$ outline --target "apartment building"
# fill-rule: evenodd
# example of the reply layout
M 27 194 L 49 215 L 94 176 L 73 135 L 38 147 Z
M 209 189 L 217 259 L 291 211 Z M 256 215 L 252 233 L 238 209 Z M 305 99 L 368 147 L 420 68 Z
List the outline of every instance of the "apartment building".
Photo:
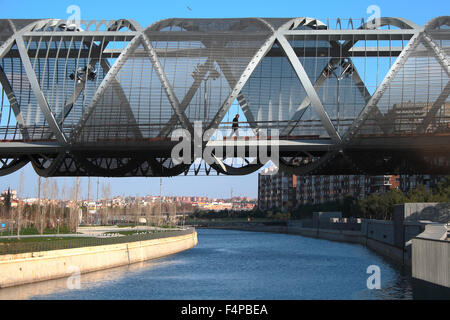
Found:
M 262 209 L 277 208 L 285 208 L 295 206 L 301 204 L 316 204 L 343 199 L 347 195 L 351 195 L 359 199 L 361 199 L 372 193 L 381 193 L 392 189 L 399 188 L 401 184 L 400 176 L 392 175 L 369 176 L 361 175 L 334 175 L 300 176 L 279 172 L 272 175 L 270 170 L 266 170 L 259 174 L 258 181 L 258 207 Z

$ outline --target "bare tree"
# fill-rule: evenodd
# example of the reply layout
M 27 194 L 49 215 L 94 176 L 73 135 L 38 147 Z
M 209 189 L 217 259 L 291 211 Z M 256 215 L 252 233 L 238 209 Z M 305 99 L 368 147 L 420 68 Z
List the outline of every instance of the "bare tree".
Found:
M 152 215 L 151 204 L 147 204 L 145 207 L 144 211 L 145 213 L 146 221 L 148 227 L 151 223 Z
M 139 208 L 140 210 L 139 206 L 138 195 L 136 195 L 135 198 L 134 202 L 132 206 L 132 212 L 134 215 L 135 224 L 137 225 L 139 221 L 139 215 L 140 217 Z
M 38 179 L 38 196 L 37 211 L 35 217 L 35 226 L 41 235 L 43 234 L 43 219 L 42 215 L 41 196 L 41 176 L 39 176 Z
M 75 180 L 74 178 L 74 183 L 71 190 L 71 205 L 69 213 L 69 221 L 68 225 L 69 229 L 73 232 L 77 230 L 78 220 L 78 210 L 79 208 L 78 199 L 80 191 L 79 177 L 78 176 Z
M 18 196 L 17 218 L 17 238 L 20 239 L 21 219 L 22 210 L 22 206 L 20 202 L 23 197 L 24 181 L 24 175 L 23 168 L 20 173 L 20 179 L 18 191 L 17 197 Z
M 43 204 L 43 208 L 41 208 L 41 221 L 40 234 L 42 235 L 44 232 L 47 226 L 47 222 L 46 218 L 48 206 L 48 196 L 49 182 L 47 178 L 44 178 L 44 182 L 42 184 Z
M 49 189 L 50 201 L 50 212 L 49 223 L 52 229 L 56 228 L 57 223 L 56 206 L 56 199 L 58 198 L 58 194 L 59 192 L 57 183 L 55 179 L 51 179 L 49 182 L 49 186 L 50 190 Z
M 61 222 L 62 221 L 64 222 L 64 218 L 65 200 L 65 194 L 66 190 L 65 189 L 65 185 L 63 185 L 61 191 L 61 200 L 60 198 L 61 207 L 59 212 L 59 216 L 57 221 L 58 223 L 58 232 L 59 234 L 59 230 Z M 64 225 L 64 223 L 62 224 Z
M 111 194 L 110 187 L 110 183 L 108 182 L 103 182 L 102 185 L 102 194 L 104 199 L 102 207 L 102 213 L 101 217 L 102 221 L 102 224 L 107 224 L 110 212 L 109 208 L 110 192 Z

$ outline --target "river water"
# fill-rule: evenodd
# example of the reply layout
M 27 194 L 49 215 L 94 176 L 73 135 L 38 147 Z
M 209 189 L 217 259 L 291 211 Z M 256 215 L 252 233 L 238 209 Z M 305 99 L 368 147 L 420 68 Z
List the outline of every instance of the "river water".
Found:
M 68 279 L 54 280 L 0 290 L 0 299 L 190 299 L 219 299 L 223 300 L 244 299 L 412 299 L 412 291 L 410 278 L 402 275 L 400 271 L 381 257 L 361 245 L 341 243 L 292 235 L 224 230 L 200 229 L 198 233 L 199 245 L 193 249 L 164 258 L 112 269 L 81 275 L 80 288 L 68 289 Z M 367 268 L 373 264 L 380 268 L 381 289 L 367 289 L 367 279 L 372 275 L 367 273 Z

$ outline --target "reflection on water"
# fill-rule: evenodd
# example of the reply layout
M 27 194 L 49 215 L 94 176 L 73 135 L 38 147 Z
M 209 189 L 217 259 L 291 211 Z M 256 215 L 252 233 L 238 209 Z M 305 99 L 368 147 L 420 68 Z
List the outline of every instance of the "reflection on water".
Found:
M 67 279 L 54 280 L 16 287 L 0 289 L 0 299 L 221 299 L 225 300 L 232 299 L 412 299 L 411 283 L 409 278 L 404 276 L 382 258 L 361 245 L 356 245 L 290 235 L 222 230 L 206 230 L 202 229 L 198 231 L 199 244 L 196 248 L 164 258 L 86 274 L 81 276 L 81 290 L 71 290 L 67 289 Z M 378 265 L 381 270 L 381 290 L 369 290 L 366 286 L 367 278 L 371 275 L 366 272 L 368 265 Z
M 137 272 L 141 272 L 147 268 L 163 267 L 182 262 L 180 261 L 169 261 L 162 259 L 157 259 L 148 261 L 136 263 L 135 264 L 82 274 L 80 278 L 80 286 L 83 290 L 101 286 L 108 283 L 117 281 L 123 277 Z M 68 290 L 68 278 L 58 279 L 38 282 L 24 285 L 0 289 L 0 300 L 24 300 L 29 299 L 35 296 L 54 294 Z

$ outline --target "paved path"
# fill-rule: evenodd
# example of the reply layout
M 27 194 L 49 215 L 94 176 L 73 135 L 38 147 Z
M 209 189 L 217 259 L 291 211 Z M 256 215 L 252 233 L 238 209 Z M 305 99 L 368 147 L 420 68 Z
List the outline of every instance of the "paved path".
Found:
M 105 237 L 105 233 L 117 233 L 120 237 L 119 232 L 123 232 L 134 231 L 138 232 L 149 231 L 157 231 L 162 230 L 166 231 L 175 230 L 179 230 L 174 228 L 164 228 L 143 226 L 131 227 L 126 227 L 120 228 L 116 226 L 96 226 L 92 227 L 78 227 L 78 234 L 55 234 L 33 235 L 20 235 L 20 238 L 25 238 L 54 237 Z M 17 235 L 5 235 L 0 237 L 0 239 L 17 238 Z

